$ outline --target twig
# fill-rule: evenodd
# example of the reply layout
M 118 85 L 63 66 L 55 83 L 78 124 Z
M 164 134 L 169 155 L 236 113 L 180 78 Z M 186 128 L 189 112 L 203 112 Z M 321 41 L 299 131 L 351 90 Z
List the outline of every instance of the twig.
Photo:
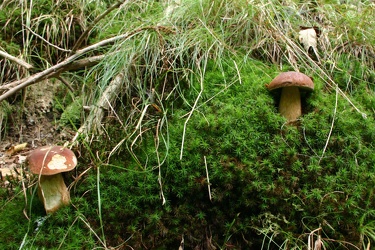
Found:
M 93 66 L 97 64 L 106 57 L 111 55 L 117 53 L 117 50 L 116 52 L 104 54 L 105 55 L 99 55 L 77 60 L 68 65 L 68 66 L 65 71 L 76 70 L 86 67 L 90 67 Z
M 167 27 L 153 26 L 146 26 L 136 29 L 136 30 L 107 39 L 101 41 L 77 51 L 76 54 L 69 57 L 62 62 L 55 65 L 41 72 L 37 73 L 18 82 L 23 82 L 18 85 L 0 96 L 0 102 L 11 96 L 22 89 L 30 85 L 34 84 L 43 80 L 49 78 L 53 77 L 69 69 L 71 64 L 80 57 L 86 53 L 96 49 L 123 39 L 129 39 L 141 32 L 148 29 L 161 30 L 159 29 L 170 31 Z
M 79 129 L 76 134 L 73 140 L 77 139 L 80 134 L 84 134 L 84 136 L 87 136 L 89 132 L 96 130 L 98 133 L 100 130 L 101 122 L 105 114 L 105 110 L 109 110 L 111 108 L 111 104 L 115 99 L 120 91 L 123 81 L 124 77 L 124 73 L 119 73 L 109 84 L 106 88 L 101 95 L 99 100 L 95 104 L 89 115 L 83 125 Z
M 207 182 L 208 188 L 209 198 L 211 202 L 212 199 L 210 185 L 211 187 L 211 184 L 209 180 L 209 176 L 208 169 L 207 165 L 206 156 L 204 156 L 204 160 L 206 171 Z
M 162 183 L 161 178 L 161 165 L 159 153 L 159 150 L 158 150 L 160 142 L 159 137 L 158 131 L 159 131 L 160 122 L 161 120 L 159 119 L 156 127 L 155 144 L 155 148 L 158 164 L 158 180 L 160 188 L 160 195 L 162 199 L 162 205 L 164 205 L 166 201 L 165 197 L 164 196 Z
M 80 69 L 84 67 L 90 67 L 95 65 L 101 61 L 104 58 L 110 54 L 106 54 L 104 55 L 95 56 L 78 60 L 73 62 L 67 66 L 67 67 L 60 71 L 60 73 L 64 71 L 76 70 Z M 24 82 L 33 76 L 28 76 L 28 77 L 0 86 L 0 90 L 9 90 Z M 52 74 L 47 76 L 46 78 L 50 78 L 54 77 L 59 74 L 53 73 Z M 42 80 L 36 80 L 35 84 L 36 83 Z
M 1 56 L 11 61 L 16 63 L 25 68 L 29 70 L 33 68 L 34 67 L 30 64 L 20 59 L 5 52 L 1 50 L 0 51 L 0 56 Z
M 74 92 L 74 90 L 72 86 L 62 77 L 61 76 L 57 76 L 57 79 L 61 81 L 71 92 Z

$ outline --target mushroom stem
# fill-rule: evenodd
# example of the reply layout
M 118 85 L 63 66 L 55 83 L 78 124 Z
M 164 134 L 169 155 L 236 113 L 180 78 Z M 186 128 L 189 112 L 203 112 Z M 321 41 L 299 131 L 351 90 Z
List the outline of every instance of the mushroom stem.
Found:
M 50 176 L 42 175 L 40 177 L 38 188 L 38 193 L 39 197 L 43 203 L 47 214 L 52 213 L 59 209 L 62 205 L 68 205 L 70 202 L 70 195 L 63 178 L 61 174 L 51 175 Z
M 301 100 L 299 88 L 296 86 L 292 86 L 288 87 L 283 87 L 282 90 L 281 97 L 279 105 L 279 111 L 288 121 L 289 122 L 294 121 L 299 117 L 300 117 L 302 113 L 301 104 Z

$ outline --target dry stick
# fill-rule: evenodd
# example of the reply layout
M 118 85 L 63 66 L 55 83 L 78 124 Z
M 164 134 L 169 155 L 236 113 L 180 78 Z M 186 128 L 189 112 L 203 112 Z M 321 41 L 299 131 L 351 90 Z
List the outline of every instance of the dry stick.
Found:
M 105 113 L 104 111 L 110 109 L 111 104 L 114 100 L 119 92 L 123 82 L 124 77 L 124 73 L 119 73 L 109 84 L 95 105 L 84 123 L 78 130 L 72 141 L 73 143 L 77 139 L 80 134 L 83 134 L 87 135 L 88 131 L 95 129 L 99 131 L 100 125 Z
M 110 7 L 103 13 L 94 19 L 94 20 L 85 30 L 78 39 L 76 43 L 71 51 L 71 54 L 75 52 L 81 45 L 83 41 L 83 40 L 87 38 L 89 33 L 100 20 L 101 20 L 113 10 L 117 8 L 126 1 L 123 0 L 121 1 L 119 1 Z
M 207 182 L 208 188 L 209 198 L 211 202 L 212 199 L 210 185 L 211 187 L 211 184 L 209 180 L 209 176 L 208 169 L 207 165 L 206 156 L 204 156 L 204 160 L 206 171 Z
M 55 77 L 62 82 L 71 92 L 74 92 L 74 90 L 72 86 L 62 77 L 60 76 Z
M 110 52 L 112 53 L 107 53 L 103 55 L 99 55 L 86 58 L 75 61 L 68 65 L 68 66 L 65 71 L 76 70 L 80 69 L 84 67 L 89 67 L 93 66 L 97 64 L 106 57 L 113 54 L 118 53 L 116 52 Z
M 144 30 L 151 29 L 162 29 L 169 30 L 165 27 L 151 26 L 146 26 L 137 29 L 131 32 L 128 32 L 99 42 L 79 50 L 73 55 L 69 57 L 62 62 L 55 65 L 43 71 L 26 78 L 22 82 L 22 83 L 11 89 L 5 93 L 0 96 L 0 102 L 11 96 L 22 89 L 28 86 L 48 78 L 49 77 L 55 76 L 59 74 L 69 68 L 72 63 L 81 56 L 88 52 L 122 39 L 129 39 Z
M 0 51 L 0 56 L 1 56 L 11 61 L 16 63 L 29 70 L 33 68 L 34 67 L 30 64 L 20 59 L 5 52 L 1 50 Z
M 58 73 L 54 73 L 52 74 L 47 76 L 46 78 L 50 78 L 54 77 L 64 71 L 76 70 L 80 69 L 84 67 L 90 67 L 95 65 L 101 61 L 104 58 L 112 53 L 111 53 L 109 54 L 108 54 L 96 56 L 91 57 L 78 60 L 71 63 L 66 67 L 62 70 L 61 69 Z M 13 88 L 30 78 L 30 76 L 27 77 L 1 86 L 0 85 L 0 90 L 8 90 Z M 37 80 L 35 83 L 39 82 L 41 80 Z M 112 52 L 115 53 L 117 52 Z
M 159 153 L 159 150 L 158 150 L 160 142 L 159 137 L 159 132 L 158 134 L 161 119 L 159 119 L 156 127 L 155 144 L 155 148 L 158 164 L 158 180 L 160 188 L 160 195 L 162 199 L 162 205 L 164 205 L 166 201 L 165 197 L 164 196 L 162 183 L 161 178 L 161 165 Z

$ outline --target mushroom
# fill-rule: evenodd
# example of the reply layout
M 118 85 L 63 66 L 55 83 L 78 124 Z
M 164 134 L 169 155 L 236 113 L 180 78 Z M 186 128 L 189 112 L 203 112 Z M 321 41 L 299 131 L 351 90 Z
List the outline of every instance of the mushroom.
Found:
M 62 206 L 70 204 L 70 196 L 69 191 L 65 184 L 61 173 L 74 169 L 77 164 L 77 159 L 74 153 L 70 149 L 60 146 L 45 146 L 36 149 L 31 152 L 27 158 L 30 171 L 35 174 L 39 174 L 38 191 L 38 195 L 44 206 L 47 214 L 55 212 Z
M 301 99 L 300 90 L 312 91 L 314 88 L 314 84 L 311 78 L 304 74 L 299 72 L 283 72 L 274 78 L 270 83 L 265 86 L 271 91 L 282 88 L 279 106 L 279 112 L 290 122 L 296 121 L 295 120 L 302 115 Z

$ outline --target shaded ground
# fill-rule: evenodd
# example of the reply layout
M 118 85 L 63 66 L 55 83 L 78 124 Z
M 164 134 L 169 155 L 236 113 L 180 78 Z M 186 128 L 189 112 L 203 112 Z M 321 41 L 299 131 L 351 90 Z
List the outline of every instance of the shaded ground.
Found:
M 0 175 L 1 180 L 0 185 L 7 185 L 9 176 L 18 177 L 21 173 L 24 163 L 29 152 L 37 147 L 53 144 L 62 144 L 71 138 L 73 132 L 60 128 L 56 123 L 60 115 L 53 106 L 53 102 L 55 95 L 58 91 L 65 91 L 56 84 L 50 81 L 46 81 L 32 86 L 28 88 L 25 100 L 23 102 L 24 105 L 14 106 L 15 110 L 8 118 L 6 126 L 6 132 L 4 138 L 1 138 L 0 149 Z

